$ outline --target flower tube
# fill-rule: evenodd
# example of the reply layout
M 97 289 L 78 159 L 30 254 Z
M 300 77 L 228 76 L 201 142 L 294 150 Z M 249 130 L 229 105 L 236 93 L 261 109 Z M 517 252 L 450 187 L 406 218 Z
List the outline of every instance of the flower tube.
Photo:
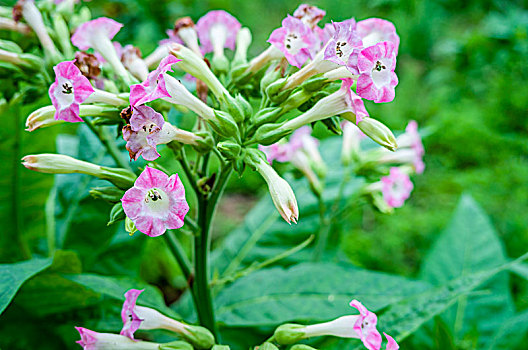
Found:
M 82 346 L 84 350 L 120 350 L 124 349 L 137 350 L 160 350 L 160 344 L 142 341 L 135 341 L 125 336 L 116 334 L 94 332 L 88 329 L 80 327 L 75 327 L 82 339 L 76 342 Z

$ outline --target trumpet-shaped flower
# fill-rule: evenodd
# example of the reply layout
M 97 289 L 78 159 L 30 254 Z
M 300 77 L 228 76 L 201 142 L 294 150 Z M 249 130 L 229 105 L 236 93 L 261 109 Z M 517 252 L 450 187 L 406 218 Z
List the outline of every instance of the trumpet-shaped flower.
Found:
M 140 341 L 136 342 L 125 336 L 121 335 L 106 333 L 100 333 L 81 327 L 75 327 L 80 334 L 81 338 L 77 343 L 82 346 L 84 350 L 117 350 L 121 349 L 142 350 L 158 350 L 160 345 L 156 343 Z
M 123 129 L 123 137 L 127 142 L 126 147 L 130 154 L 130 158 L 136 160 L 137 160 L 141 154 L 145 160 L 152 161 L 156 159 L 160 156 L 155 147 L 159 144 L 160 133 L 165 123 L 164 117 L 149 106 L 142 105 L 134 107 L 130 121 Z
M 393 100 L 395 96 L 395 87 L 398 83 L 398 78 L 394 71 L 396 64 L 395 46 L 390 42 L 385 41 L 369 47 L 360 52 L 358 58 L 358 66 L 360 74 L 357 83 L 357 91 L 358 95 L 365 99 L 372 100 L 377 103 L 384 102 L 389 102 Z
M 390 207 L 394 208 L 398 208 L 403 206 L 404 202 L 408 199 L 413 188 L 413 184 L 410 179 L 408 174 L 404 173 L 400 168 L 396 167 L 391 167 L 389 176 L 382 177 L 381 181 L 382 185 L 382 191 L 383 197 L 385 201 Z
M 130 289 L 125 294 L 125 301 L 123 305 L 121 313 L 121 317 L 123 322 L 123 327 L 120 334 L 125 336 L 133 340 L 135 331 L 139 329 L 140 325 L 143 320 L 138 316 L 134 310 L 136 306 L 136 302 L 138 297 L 144 290 Z
M 55 120 L 62 120 L 70 122 L 83 122 L 79 115 L 79 110 L 80 104 L 86 100 L 94 91 L 92 86 L 89 81 L 74 64 L 74 61 L 66 61 L 60 63 L 53 68 L 56 76 L 55 82 L 50 86 L 49 95 L 56 110 L 55 115 Z
M 282 52 L 290 64 L 299 68 L 309 59 L 313 57 L 314 51 L 318 49 L 319 44 L 319 40 L 309 26 L 308 26 L 301 20 L 289 15 L 282 21 L 282 27 L 276 29 L 272 32 L 268 41 Z
M 422 158 L 425 152 L 421 137 L 418 131 L 418 126 L 417 121 L 411 120 L 406 127 L 405 133 L 399 136 L 396 141 L 400 149 L 391 157 L 390 155 L 385 155 L 381 160 L 392 159 L 405 159 L 404 163 L 411 163 L 418 174 L 424 173 L 425 165 Z
M 123 25 L 109 18 L 101 17 L 81 24 L 77 29 L 71 39 L 73 44 L 81 50 L 86 50 L 97 47 L 97 41 L 103 38 L 110 40 L 119 32 Z M 104 52 L 99 52 L 104 55 Z
M 149 73 L 147 79 L 140 84 L 135 84 L 130 87 L 130 105 L 135 106 L 140 105 L 161 98 L 170 96 L 165 85 L 165 80 L 163 74 L 169 71 L 172 71 L 172 65 L 179 61 L 181 61 L 172 55 L 169 55 L 162 59 L 157 69 Z
M 241 25 L 235 17 L 225 11 L 219 10 L 209 12 L 198 20 L 196 24 L 196 28 L 204 53 L 212 52 L 213 50 L 217 54 L 223 55 L 223 50 L 225 46 L 234 51 L 236 43 L 236 36 L 241 27 Z
M 376 327 L 377 323 L 377 316 L 371 312 L 357 300 L 353 300 L 350 305 L 358 310 L 360 314 L 353 326 L 354 331 L 358 334 L 363 343 L 367 349 L 372 350 L 379 350 L 382 342 L 382 338 L 379 332 Z
M 190 208 L 185 198 L 185 190 L 183 185 L 177 174 L 168 177 L 164 172 L 147 166 L 137 179 L 133 187 L 126 191 L 122 199 L 121 199 L 124 211 L 128 218 L 133 221 L 138 230 L 152 237 L 162 235 L 168 229 L 177 229 L 182 227 L 184 223 L 184 218 Z
M 190 17 L 185 17 L 178 19 L 175 23 L 173 32 L 180 41 L 179 44 L 183 43 L 198 55 L 202 56 L 202 52 L 199 46 L 198 41 L 198 34 L 194 23 Z
M 394 51 L 397 56 L 400 39 L 396 32 L 394 24 L 389 21 L 378 18 L 370 18 L 365 20 L 358 22 L 356 28 L 358 34 L 362 40 L 365 48 L 372 46 L 384 41 L 388 41 L 394 43 Z
M 305 4 L 301 4 L 294 12 L 293 16 L 302 20 L 306 24 L 313 29 L 321 19 L 325 16 L 326 12 L 323 10 L 311 5 Z
M 362 48 L 362 41 L 357 35 L 354 26 L 356 22 L 352 19 L 343 22 L 333 23 L 334 32 L 325 49 L 324 55 L 324 59 L 335 63 L 341 66 L 346 66 L 348 70 L 354 74 L 359 74 L 357 66 L 359 53 Z

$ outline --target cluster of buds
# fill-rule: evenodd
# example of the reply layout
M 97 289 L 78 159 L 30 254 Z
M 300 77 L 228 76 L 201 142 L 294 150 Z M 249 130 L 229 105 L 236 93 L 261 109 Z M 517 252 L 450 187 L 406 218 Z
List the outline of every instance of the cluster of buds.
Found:
M 382 345 L 382 337 L 377 328 L 377 318 L 376 314 L 370 311 L 362 304 L 356 300 L 352 300 L 349 305 L 358 310 L 360 315 L 353 315 L 343 316 L 328 322 L 310 325 L 290 324 L 283 324 L 276 329 L 271 340 L 281 345 L 287 345 L 296 343 L 304 339 L 322 336 L 333 336 L 343 338 L 353 338 L 360 339 L 365 347 L 369 350 L 380 350 Z M 386 350 L 398 350 L 399 346 L 393 338 L 385 333 L 384 334 L 387 340 Z
M 212 333 L 204 327 L 186 324 L 166 316 L 161 313 L 157 310 L 147 307 L 136 305 L 138 297 L 145 290 L 130 289 L 124 294 L 125 298 L 122 309 L 121 314 L 123 325 L 120 334 L 106 333 L 100 333 L 81 327 L 76 327 L 82 339 L 76 342 L 86 350 L 109 350 L 116 349 L 159 350 L 177 350 L 210 349 L 215 343 L 215 339 Z M 161 329 L 174 333 L 183 340 L 160 344 L 152 342 L 135 340 L 134 335 L 137 330 L 154 330 Z

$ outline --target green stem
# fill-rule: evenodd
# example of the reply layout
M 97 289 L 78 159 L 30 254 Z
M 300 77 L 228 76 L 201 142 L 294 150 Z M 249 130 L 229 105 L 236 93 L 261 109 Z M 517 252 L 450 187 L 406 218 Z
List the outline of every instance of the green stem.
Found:
M 108 136 L 105 130 L 94 125 L 92 121 L 85 117 L 85 123 L 91 130 L 99 139 L 102 144 L 103 144 L 110 155 L 114 160 L 119 167 L 132 171 L 130 165 L 121 157 L 120 152 L 115 143 Z
M 320 223 L 319 230 L 316 245 L 314 250 L 313 261 L 320 261 L 323 255 L 326 248 L 331 226 L 331 222 L 326 215 L 326 206 L 322 197 L 318 196 L 319 204 L 319 218 L 320 216 L 319 225 Z
M 197 309 L 199 321 L 201 325 L 207 328 L 216 336 L 217 332 L 211 293 L 209 282 L 210 278 L 209 255 L 211 240 L 210 234 L 212 221 L 215 213 L 217 204 L 224 190 L 228 180 L 232 172 L 232 167 L 228 166 L 221 169 L 213 189 L 209 196 L 201 193 L 197 193 L 198 201 L 198 217 L 197 222 L 200 232 L 195 238 L 194 252 L 195 260 L 195 281 L 193 286 L 196 296 L 199 301 Z

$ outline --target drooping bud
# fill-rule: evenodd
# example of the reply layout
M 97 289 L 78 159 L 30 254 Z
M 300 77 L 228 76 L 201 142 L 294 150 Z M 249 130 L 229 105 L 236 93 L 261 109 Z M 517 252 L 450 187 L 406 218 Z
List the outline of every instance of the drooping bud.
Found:
M 281 177 L 274 170 L 265 159 L 264 154 L 257 150 L 250 150 L 253 152 L 248 152 L 248 157 L 246 158 L 251 165 L 255 167 L 267 183 L 272 200 L 275 206 L 285 221 L 290 224 L 292 221 L 296 224 L 299 216 L 299 214 L 297 202 L 293 191 L 288 183 Z
M 398 146 L 395 138 L 391 130 L 386 126 L 382 123 L 372 118 L 366 117 L 357 124 L 360 130 L 366 135 L 374 141 L 384 147 L 392 151 L 396 150 Z
M 184 331 L 181 335 L 184 339 L 193 344 L 196 348 L 201 349 L 210 349 L 215 343 L 215 339 L 213 335 L 207 328 L 199 326 L 189 325 L 184 325 Z
M 95 79 L 99 76 L 101 72 L 100 63 L 95 55 L 82 51 L 77 51 L 75 54 L 75 60 L 74 64 L 78 67 L 82 74 L 89 79 Z
M 96 187 L 91 189 L 89 192 L 91 196 L 98 199 L 102 199 L 106 201 L 111 203 L 115 203 L 119 202 L 122 197 L 124 193 L 124 191 L 113 186 L 103 186 L 105 187 L 99 186 L 101 187 Z

